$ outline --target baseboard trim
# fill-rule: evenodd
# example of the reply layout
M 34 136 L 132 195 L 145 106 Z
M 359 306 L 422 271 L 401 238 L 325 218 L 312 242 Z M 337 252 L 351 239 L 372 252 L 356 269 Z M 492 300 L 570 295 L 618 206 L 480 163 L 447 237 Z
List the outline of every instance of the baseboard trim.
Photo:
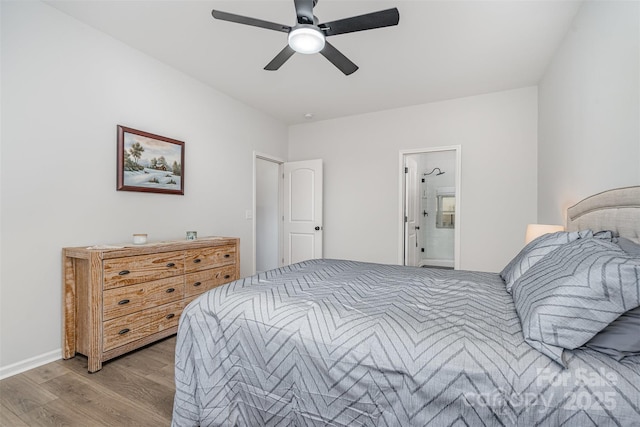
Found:
M 38 367 L 54 361 L 62 359 L 62 350 L 61 348 L 21 361 L 4 367 L 0 367 L 0 380 L 7 378 Z

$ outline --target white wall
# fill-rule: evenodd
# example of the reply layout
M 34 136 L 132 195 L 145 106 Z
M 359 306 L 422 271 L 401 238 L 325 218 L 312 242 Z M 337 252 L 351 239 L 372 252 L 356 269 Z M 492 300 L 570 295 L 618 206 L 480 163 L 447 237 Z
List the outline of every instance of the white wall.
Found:
M 583 3 L 569 32 L 553 58 L 539 86 L 538 219 L 540 223 L 565 224 L 565 209 L 587 196 L 607 189 L 640 184 L 640 3 L 635 1 L 588 1 Z
M 282 124 L 81 23 L 40 2 L 1 2 L 2 25 L 1 236 L 0 374 L 8 374 L 20 362 L 40 362 L 61 357 L 61 247 L 130 241 L 132 232 L 148 232 L 150 240 L 183 239 L 187 230 L 197 230 L 199 236 L 224 235 L 240 237 L 242 275 L 251 273 L 252 223 L 244 218 L 245 210 L 252 208 L 253 150 L 286 158 L 287 128 Z M 119 124 L 185 141 L 185 196 L 116 192 L 116 125 Z
M 461 268 L 497 272 L 522 248 L 526 224 L 536 220 L 537 170 L 537 87 L 521 89 L 294 126 L 289 129 L 289 160 L 320 158 L 324 159 L 324 256 L 330 258 L 342 258 L 387 263 L 398 263 L 399 179 L 398 159 L 400 150 L 457 145 L 462 145 L 461 186 Z

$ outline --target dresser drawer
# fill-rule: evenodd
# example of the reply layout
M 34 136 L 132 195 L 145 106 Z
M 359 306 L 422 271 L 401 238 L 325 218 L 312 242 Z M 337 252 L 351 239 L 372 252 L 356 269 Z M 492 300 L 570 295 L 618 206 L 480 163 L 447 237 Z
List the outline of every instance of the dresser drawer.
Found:
M 179 275 L 184 273 L 184 254 L 181 250 L 174 252 L 168 252 L 119 258 L 109 259 L 103 261 L 103 281 L 105 290 L 128 285 Z
M 175 276 L 175 277 L 137 284 L 106 290 L 103 295 L 103 320 L 108 320 L 139 311 L 147 307 L 153 307 L 169 303 L 173 301 L 181 300 L 184 296 L 184 276 Z
M 194 272 L 227 265 L 232 265 L 236 263 L 236 246 L 229 245 L 209 248 L 195 249 L 186 251 L 185 262 L 185 268 L 186 272 Z
M 208 270 L 200 272 L 186 274 L 185 295 L 188 297 L 197 295 L 213 288 L 237 279 L 235 276 L 235 265 L 232 265 Z
M 120 317 L 104 322 L 103 342 L 104 352 L 148 336 L 154 333 L 159 332 L 174 327 L 178 325 L 180 315 L 184 307 L 184 300 L 172 303 L 163 305 Z

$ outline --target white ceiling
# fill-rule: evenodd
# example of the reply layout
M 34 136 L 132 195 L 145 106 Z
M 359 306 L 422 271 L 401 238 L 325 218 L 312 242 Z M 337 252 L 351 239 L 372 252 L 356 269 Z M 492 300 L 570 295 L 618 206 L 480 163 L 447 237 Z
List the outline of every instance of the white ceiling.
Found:
M 325 22 L 393 7 L 399 8 L 400 22 L 397 26 L 334 36 L 328 40 L 361 68 L 353 74 L 345 76 L 322 56 L 296 54 L 277 71 L 264 71 L 263 67 L 286 45 L 286 33 L 216 20 L 211 15 L 212 8 L 292 26 L 296 23 L 293 0 L 230 1 L 190 0 L 48 0 L 48 4 L 209 85 L 288 124 L 305 122 L 304 113 L 314 113 L 314 121 L 517 88 L 537 84 L 553 54 L 569 28 L 581 2 L 568 0 L 506 0 L 496 1 L 474 0 L 401 0 L 389 1 L 319 0 L 314 12 L 321 22 Z

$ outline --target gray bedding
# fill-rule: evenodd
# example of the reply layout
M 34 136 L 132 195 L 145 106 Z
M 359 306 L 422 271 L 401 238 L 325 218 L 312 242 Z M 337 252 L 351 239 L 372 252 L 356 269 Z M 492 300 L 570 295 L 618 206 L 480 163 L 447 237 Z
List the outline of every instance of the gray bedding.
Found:
M 475 272 L 425 269 L 337 260 L 315 260 L 299 263 L 233 282 L 204 294 L 187 307 L 181 317 L 176 350 L 176 390 L 173 418 L 173 426 L 436 426 L 455 425 L 640 426 L 640 355 L 618 361 L 588 348 L 566 351 L 567 370 L 530 346 L 524 340 L 512 298 L 498 274 Z

